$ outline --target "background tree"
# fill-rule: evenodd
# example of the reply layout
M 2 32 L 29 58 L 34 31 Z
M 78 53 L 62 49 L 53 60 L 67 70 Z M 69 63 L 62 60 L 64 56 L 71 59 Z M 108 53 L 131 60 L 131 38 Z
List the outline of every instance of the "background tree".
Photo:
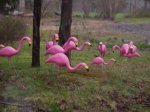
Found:
M 97 13 L 97 17 L 100 17 L 106 19 L 113 19 L 115 14 L 121 10 L 126 7 L 127 3 L 125 0 L 93 0 L 92 3 L 95 7 L 95 9 Z
M 61 19 L 59 31 L 60 41 L 60 45 L 63 45 L 68 39 L 71 35 L 71 31 L 72 17 L 72 0 L 62 0 L 61 9 Z M 70 56 L 70 54 L 66 54 L 68 55 L 69 58 Z
M 33 15 L 34 13 L 33 18 L 33 41 L 32 56 L 32 67 L 35 67 L 40 66 L 40 26 L 41 16 L 41 12 L 42 0 L 34 0 L 34 6 Z

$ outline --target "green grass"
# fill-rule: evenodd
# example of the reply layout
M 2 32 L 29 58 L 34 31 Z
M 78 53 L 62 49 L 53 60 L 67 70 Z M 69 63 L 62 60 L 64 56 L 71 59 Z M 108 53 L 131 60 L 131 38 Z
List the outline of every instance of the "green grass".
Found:
M 10 63 L 6 58 L 0 57 L 0 92 L 0 96 L 2 96 L 6 99 L 8 98 L 14 102 L 18 102 L 21 104 L 32 104 L 36 108 L 40 108 L 46 110 L 50 110 L 53 112 L 58 112 L 63 110 L 63 105 L 67 112 L 72 112 L 77 111 L 81 112 L 94 111 L 100 111 L 101 108 L 103 112 L 110 112 L 116 109 L 118 104 L 116 100 L 111 99 L 112 92 L 117 91 L 118 94 L 123 96 L 130 97 L 137 95 L 141 93 L 148 95 L 150 95 L 150 86 L 149 88 L 150 80 L 150 75 L 149 77 L 150 69 L 150 55 L 149 51 L 139 51 L 142 56 L 127 60 L 129 59 L 120 57 L 118 52 L 112 53 L 110 49 L 109 50 L 106 57 L 103 57 L 106 61 L 113 57 L 116 58 L 117 62 L 107 66 L 93 66 L 89 65 L 90 71 L 89 73 L 83 68 L 75 72 L 70 72 L 65 68 L 58 69 L 52 64 L 45 65 L 44 61 L 48 58 L 44 56 L 45 46 L 45 39 L 42 38 L 41 47 L 41 67 L 37 68 L 31 68 L 31 48 L 25 43 L 20 54 L 13 57 Z M 91 48 L 89 47 L 85 50 L 81 52 L 74 51 L 71 58 L 73 66 L 78 63 L 83 62 L 90 63 L 94 57 L 94 55 L 98 55 L 98 53 L 95 49 L 99 40 L 95 38 L 95 40 L 92 40 L 93 47 Z M 143 112 L 145 111 L 149 111 L 149 108 L 140 104 L 132 104 L 129 106 L 130 110 L 136 109 Z M 14 106 L 8 106 L 0 105 L 0 111 L 8 111 L 19 112 L 19 108 Z M 105 101 L 107 101 L 110 107 L 102 106 L 100 101 L 98 99 L 99 97 Z M 112 44 L 108 36 L 100 39 L 105 42 L 106 40 L 108 45 Z M 121 37 L 116 40 L 113 44 L 121 44 Z M 13 45 L 17 47 L 17 42 Z M 67 103 L 62 103 L 63 100 Z M 22 87 L 25 86 L 25 88 Z
M 125 17 L 128 15 L 124 13 L 119 13 L 115 15 L 115 20 L 120 21 L 128 22 L 135 23 L 150 23 L 150 18 L 146 17 L 148 18 L 145 17 L 137 18 L 131 18 Z

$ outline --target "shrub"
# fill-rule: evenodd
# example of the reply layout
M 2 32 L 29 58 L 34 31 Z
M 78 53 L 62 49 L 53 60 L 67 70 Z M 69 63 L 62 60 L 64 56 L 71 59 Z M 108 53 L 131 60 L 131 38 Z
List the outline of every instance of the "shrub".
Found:
M 7 16 L 9 17 L 4 17 L 0 19 L 0 42 L 6 42 L 13 41 L 20 38 L 20 37 L 24 36 L 26 31 L 27 27 L 24 21 L 23 20 L 16 17 L 11 17 Z

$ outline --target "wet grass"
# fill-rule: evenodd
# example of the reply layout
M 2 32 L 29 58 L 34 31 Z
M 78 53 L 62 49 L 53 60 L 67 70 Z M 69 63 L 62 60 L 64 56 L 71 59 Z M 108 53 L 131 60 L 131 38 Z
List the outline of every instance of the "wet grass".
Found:
M 100 110 L 105 112 L 114 111 L 118 111 L 125 104 L 121 103 L 118 107 L 119 102 L 111 98 L 112 93 L 115 91 L 118 96 L 116 97 L 120 97 L 120 100 L 125 100 L 124 97 L 128 97 L 129 103 L 131 99 L 130 97 L 135 96 L 142 93 L 147 95 L 143 98 L 150 97 L 150 87 L 149 89 L 150 79 L 149 75 L 150 71 L 150 64 L 149 66 L 150 59 L 150 55 L 149 51 L 140 51 L 141 57 L 139 58 L 134 58 L 129 60 L 125 58 L 119 56 L 118 52 L 113 54 L 110 49 L 109 51 L 104 59 L 107 60 L 112 57 L 117 58 L 117 63 L 113 63 L 107 66 L 90 66 L 90 73 L 83 69 L 81 69 L 76 72 L 70 72 L 65 68 L 58 70 L 55 66 L 51 64 L 45 65 L 44 62 L 47 58 L 43 55 L 45 50 L 44 41 L 41 44 L 41 68 L 31 68 L 31 48 L 26 44 L 25 43 L 20 54 L 12 58 L 10 62 L 5 58 L 0 57 L 0 91 L 0 96 L 9 101 L 13 103 L 26 104 L 30 104 L 34 107 L 30 108 L 26 108 L 24 107 L 20 108 L 15 106 L 6 105 L 8 106 L 0 105 L 0 111 L 7 111 L 11 110 L 17 112 L 27 109 L 27 111 L 32 110 L 42 110 L 56 112 L 63 111 L 68 112 L 77 111 L 81 112 L 94 111 L 98 111 Z M 72 52 L 72 66 L 80 62 L 85 62 L 89 64 L 94 57 L 94 55 L 98 55 L 98 52 L 93 49 L 97 46 L 93 46 L 93 48 L 88 48 L 82 52 Z M 125 111 L 132 110 L 145 111 L 150 109 L 146 105 L 138 103 L 131 103 L 131 105 L 124 107 Z M 17 44 L 13 45 L 16 46 Z
M 124 13 L 118 13 L 117 15 L 116 13 L 115 20 L 125 22 L 138 23 L 150 23 L 150 18 L 146 17 L 137 18 L 139 17 L 135 18 L 136 17 L 127 17 L 128 14 Z

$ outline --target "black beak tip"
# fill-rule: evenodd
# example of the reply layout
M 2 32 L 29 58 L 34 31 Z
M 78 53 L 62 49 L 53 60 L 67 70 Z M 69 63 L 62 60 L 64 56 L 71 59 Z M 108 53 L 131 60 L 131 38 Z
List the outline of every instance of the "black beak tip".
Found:
M 114 54 L 114 51 L 113 52 Z
M 29 44 L 29 48 L 31 45 L 32 44 Z
M 86 70 L 89 72 L 89 69 Z
M 78 45 L 75 46 L 78 47 Z

